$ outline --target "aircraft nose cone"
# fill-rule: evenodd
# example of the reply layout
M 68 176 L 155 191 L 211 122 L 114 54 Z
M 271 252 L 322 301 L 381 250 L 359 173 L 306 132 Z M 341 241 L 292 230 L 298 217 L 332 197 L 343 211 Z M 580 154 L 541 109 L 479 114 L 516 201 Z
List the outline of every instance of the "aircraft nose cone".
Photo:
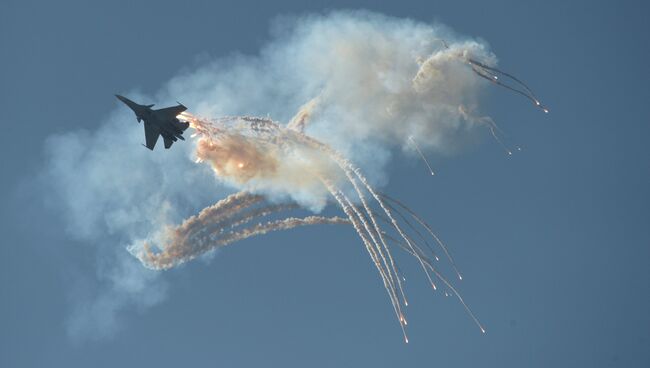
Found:
M 138 116 L 141 111 L 141 106 L 125 97 L 117 94 L 115 96 L 132 110 L 137 114 Z
M 124 103 L 130 108 L 135 111 L 137 110 L 139 106 L 138 104 L 123 96 L 116 94 L 116 98 L 117 98 Z

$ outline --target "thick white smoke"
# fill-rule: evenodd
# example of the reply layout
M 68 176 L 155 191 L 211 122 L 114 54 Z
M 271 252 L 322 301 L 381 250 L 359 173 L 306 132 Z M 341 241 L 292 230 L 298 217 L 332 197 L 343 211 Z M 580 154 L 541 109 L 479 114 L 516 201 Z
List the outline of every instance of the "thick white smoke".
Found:
M 260 57 L 221 60 L 173 79 L 166 88 L 170 96 L 181 96 L 193 103 L 192 112 L 205 116 L 216 116 L 245 114 L 263 116 L 268 114 L 275 120 L 287 123 L 306 102 L 311 113 L 311 122 L 307 128 L 307 133 L 341 151 L 349 158 L 368 169 L 369 165 L 380 171 L 390 148 L 405 145 L 409 135 L 417 136 L 422 147 L 442 151 L 454 150 L 458 140 L 448 138 L 467 132 L 472 124 L 460 113 L 459 108 L 471 111 L 476 107 L 478 94 L 485 81 L 477 77 L 465 60 L 471 57 L 492 65 L 496 60 L 485 45 L 476 41 L 458 38 L 442 27 L 365 12 L 345 12 L 280 21 L 276 22 L 276 38 L 260 52 Z
M 164 299 L 166 286 L 157 273 L 145 269 L 124 249 L 131 244 L 147 237 L 166 223 L 174 223 L 208 205 L 225 193 L 214 180 L 209 168 L 195 165 L 190 161 L 192 148 L 191 144 L 174 146 L 175 150 L 159 150 L 153 154 L 141 146 L 143 132 L 141 125 L 137 126 L 132 112 L 120 108 L 103 122 L 97 131 L 77 131 L 51 137 L 46 142 L 47 165 L 42 182 L 49 201 L 58 207 L 57 212 L 65 216 L 68 233 L 77 241 L 85 243 L 96 251 L 96 275 L 84 275 L 74 282 L 77 287 L 71 297 L 74 305 L 67 326 L 71 337 L 76 339 L 88 337 L 100 338 L 112 335 L 118 327 L 119 314 L 127 306 L 142 308 L 155 304 Z M 145 96 L 133 96 L 140 101 Z
M 482 43 L 457 37 L 445 28 L 366 12 L 337 12 L 326 15 L 283 18 L 275 23 L 273 40 L 255 56 L 236 56 L 220 59 L 175 77 L 155 96 L 149 97 L 124 93 L 137 102 L 154 103 L 161 107 L 176 100 L 183 102 L 196 115 L 211 117 L 230 115 L 268 115 L 276 121 L 287 123 L 293 118 L 293 126 L 340 151 L 353 162 L 364 169 L 375 182 L 385 180 L 383 168 L 394 148 L 405 147 L 409 136 L 415 136 L 423 150 L 449 151 L 457 147 L 459 133 L 467 133 L 474 124 L 466 112 L 475 110 L 480 87 L 485 84 L 464 61 L 469 57 L 494 65 L 495 58 Z M 195 165 L 193 154 L 195 142 L 178 142 L 169 150 L 149 151 L 141 147 L 143 133 L 130 124 L 135 120 L 131 111 L 120 105 L 96 132 L 79 131 L 53 137 L 47 143 L 47 186 L 53 188 L 73 236 L 98 248 L 99 282 L 108 286 L 78 304 L 71 319 L 71 331 L 76 334 L 106 335 L 113 331 L 116 318 L 123 307 L 153 305 L 164 297 L 164 286 L 156 272 L 134 267 L 137 262 L 123 249 L 150 237 L 167 224 L 174 224 L 220 198 L 225 192 L 207 165 Z M 266 195 L 291 197 L 294 192 L 284 192 L 286 178 L 275 186 L 271 183 L 260 187 Z M 313 203 L 304 190 L 292 199 L 316 209 L 322 201 L 322 187 Z M 226 180 L 226 185 L 240 189 L 238 181 Z M 283 170 L 282 174 L 300 175 L 301 170 Z M 442 39 L 450 45 L 445 48 Z

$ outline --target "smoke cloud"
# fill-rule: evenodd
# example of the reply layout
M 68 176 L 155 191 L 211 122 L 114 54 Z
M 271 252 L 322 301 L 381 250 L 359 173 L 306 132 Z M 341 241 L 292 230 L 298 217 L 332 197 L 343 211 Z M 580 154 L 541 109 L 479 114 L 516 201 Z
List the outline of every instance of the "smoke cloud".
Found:
M 457 36 L 447 28 L 360 11 L 277 19 L 272 28 L 273 40 L 254 56 L 237 55 L 216 60 L 193 70 L 187 70 L 171 80 L 154 97 L 125 93 L 132 99 L 161 106 L 179 99 L 197 116 L 255 115 L 267 116 L 332 147 L 363 169 L 371 182 L 380 184 L 386 180 L 385 165 L 395 149 L 407 149 L 409 136 L 417 137 L 418 143 L 424 151 L 453 152 L 479 120 L 471 118 L 469 112 L 475 111 L 484 81 L 467 64 L 467 59 L 480 60 L 486 65 L 495 65 L 496 59 L 484 43 Z M 224 140 L 216 147 L 198 139 L 177 143 L 169 150 L 149 151 L 141 147 L 142 133 L 130 125 L 134 118 L 132 112 L 120 106 L 96 131 L 77 131 L 51 137 L 46 143 L 45 185 L 53 189 L 55 203 L 65 216 L 71 236 L 97 249 L 97 283 L 101 288 L 75 302 L 69 321 L 70 334 L 77 337 L 108 337 L 116 330 L 121 312 L 129 307 L 146 308 L 164 300 L 166 286 L 159 273 L 145 268 L 125 250 L 156 239 L 168 225 L 177 224 L 232 191 L 245 189 L 272 199 L 291 199 L 315 212 L 323 208 L 330 194 L 321 182 L 303 174 L 315 165 L 323 169 L 318 172 L 329 173 L 328 164 L 312 151 L 295 150 L 288 156 L 253 145 L 242 145 L 240 140 Z M 195 165 L 196 158 L 206 161 L 209 165 Z
M 305 132 L 340 151 L 375 175 L 382 177 L 382 167 L 390 155 L 390 149 L 396 146 L 407 147 L 406 140 L 411 135 L 417 137 L 422 148 L 442 152 L 454 151 L 462 138 L 475 123 L 461 114 L 458 107 L 465 107 L 465 111 L 475 111 L 481 87 L 486 85 L 464 61 L 472 57 L 492 66 L 497 60 L 484 43 L 458 37 L 446 28 L 365 12 L 337 12 L 324 16 L 311 16 L 277 20 L 274 27 L 275 39 L 262 49 L 259 56 L 250 58 L 240 57 L 217 61 L 173 79 L 166 88 L 166 95 L 182 97 L 193 103 L 192 112 L 202 116 L 245 115 L 269 116 L 280 122 L 289 122 L 298 110 L 312 118 Z
M 126 307 L 146 308 L 164 299 L 166 286 L 159 274 L 145 269 L 124 249 L 132 243 L 146 238 L 163 224 L 177 222 L 213 201 L 226 192 L 213 180 L 213 175 L 208 168 L 194 165 L 190 160 L 192 145 L 176 145 L 176 150 L 160 151 L 153 155 L 141 146 L 142 131 L 133 127 L 134 118 L 130 111 L 118 110 L 102 123 L 97 131 L 77 131 L 51 137 L 45 143 L 46 167 L 42 177 L 43 186 L 58 214 L 63 215 L 70 237 L 92 248 L 96 258 L 95 275 L 80 275 L 70 298 L 73 304 L 67 327 L 72 339 L 99 338 L 111 336 L 119 327 L 119 313 Z

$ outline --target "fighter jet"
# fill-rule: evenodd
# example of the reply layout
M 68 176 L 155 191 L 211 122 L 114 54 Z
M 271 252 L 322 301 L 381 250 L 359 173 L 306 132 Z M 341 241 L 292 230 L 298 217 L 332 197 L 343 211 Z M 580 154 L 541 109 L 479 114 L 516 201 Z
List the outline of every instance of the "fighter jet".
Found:
M 179 103 L 179 105 L 155 110 L 151 108 L 155 105 L 140 105 L 120 95 L 114 95 L 120 100 L 133 110 L 136 116 L 138 122 L 144 121 L 144 127 L 146 143 L 144 146 L 151 150 L 153 150 L 160 135 L 163 135 L 164 147 L 168 149 L 179 139 L 184 140 L 182 134 L 189 126 L 188 122 L 181 121 L 176 117 L 188 108 Z

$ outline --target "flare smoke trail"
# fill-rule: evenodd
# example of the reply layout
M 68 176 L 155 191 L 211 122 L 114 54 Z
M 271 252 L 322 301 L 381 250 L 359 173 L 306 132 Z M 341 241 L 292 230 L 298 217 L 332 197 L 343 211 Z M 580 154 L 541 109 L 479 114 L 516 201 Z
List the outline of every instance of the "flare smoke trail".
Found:
M 191 140 L 165 153 L 176 162 L 174 174 L 167 174 L 169 158 L 156 158 L 164 152 L 142 153 L 138 142 L 126 142 L 113 136 L 115 131 L 123 132 L 126 112 L 113 116 L 99 132 L 76 133 L 54 138 L 49 147 L 48 185 L 54 185 L 67 212 L 72 233 L 85 240 L 101 239 L 108 230 L 128 244 L 128 250 L 144 264 L 142 275 L 130 274 L 112 285 L 117 292 L 143 280 L 158 279 L 160 274 L 147 269 L 166 270 L 223 246 L 264 233 L 315 224 L 352 225 L 379 274 L 406 340 L 406 297 L 393 246 L 398 246 L 415 258 L 433 287 L 456 295 L 483 332 L 484 330 L 452 285 L 434 265 L 438 258 L 426 239 L 427 235 L 456 268 L 446 247 L 425 222 L 400 203 L 374 189 L 388 180 L 384 166 L 399 148 L 412 157 L 421 157 L 432 170 L 424 154 L 458 151 L 477 128 L 485 128 L 510 152 L 498 137 L 498 129 L 491 119 L 478 115 L 478 102 L 485 85 L 495 84 L 526 97 L 547 112 L 529 88 L 517 78 L 496 68 L 497 59 L 484 42 L 458 36 L 445 27 L 358 11 L 280 19 L 274 23 L 272 40 L 257 56 L 220 59 L 174 77 L 154 99 L 161 103 L 178 99 L 191 108 L 195 115 L 182 115 L 196 132 Z M 128 161 L 133 173 L 155 170 L 158 179 L 153 186 L 148 175 L 134 176 L 118 187 L 104 180 L 120 173 L 110 171 Z M 108 312 L 112 321 L 118 311 L 131 304 L 137 304 L 137 293 L 131 293 Z M 327 217 L 317 214 L 329 203 L 337 204 L 344 216 Z M 91 303 L 89 322 L 106 319 L 102 307 Z M 146 211 L 134 205 L 135 193 L 141 193 L 148 187 Z M 211 200 L 225 188 L 236 193 L 210 206 Z M 77 162 L 88 169 L 85 178 L 67 162 Z M 290 213 L 302 209 L 313 213 L 299 218 Z
M 352 224 L 365 246 L 382 279 L 407 342 L 405 308 L 408 304 L 403 289 L 400 275 L 390 248 L 385 239 L 388 232 L 377 224 L 375 212 L 363 194 L 367 191 L 378 205 L 381 213 L 390 220 L 390 229 L 397 231 L 397 237 L 407 244 L 406 250 L 419 261 L 434 290 L 437 286 L 432 279 L 431 273 L 451 290 L 460 300 L 483 332 L 484 329 L 449 282 L 441 275 L 430 261 L 422 247 L 404 232 L 392 214 L 396 210 L 388 206 L 369 184 L 360 171 L 336 151 L 292 128 L 285 128 L 269 119 L 250 117 L 230 117 L 209 121 L 184 114 L 183 116 L 197 132 L 197 162 L 209 162 L 215 173 L 220 176 L 230 177 L 242 184 L 260 177 L 264 183 L 281 178 L 286 172 L 282 167 L 288 163 L 295 166 L 295 158 L 303 158 L 301 181 L 293 182 L 296 187 L 312 180 L 319 180 L 341 207 L 348 218 L 312 216 L 301 218 L 290 217 L 249 226 L 248 222 L 285 210 L 295 208 L 295 205 L 258 205 L 264 201 L 263 196 L 242 192 L 232 195 L 186 220 L 180 226 L 165 229 L 155 252 L 147 242 L 140 247 L 134 246 L 129 249 L 147 267 L 154 269 L 167 269 L 195 258 L 207 252 L 243 239 L 273 231 L 286 230 L 297 226 L 323 224 Z M 328 160 L 336 164 L 347 180 L 333 180 L 332 171 L 336 169 L 324 163 Z M 351 200 L 340 187 L 340 181 L 351 184 L 357 197 Z M 298 189 L 289 187 L 287 191 Z M 446 248 L 439 242 L 447 254 Z

